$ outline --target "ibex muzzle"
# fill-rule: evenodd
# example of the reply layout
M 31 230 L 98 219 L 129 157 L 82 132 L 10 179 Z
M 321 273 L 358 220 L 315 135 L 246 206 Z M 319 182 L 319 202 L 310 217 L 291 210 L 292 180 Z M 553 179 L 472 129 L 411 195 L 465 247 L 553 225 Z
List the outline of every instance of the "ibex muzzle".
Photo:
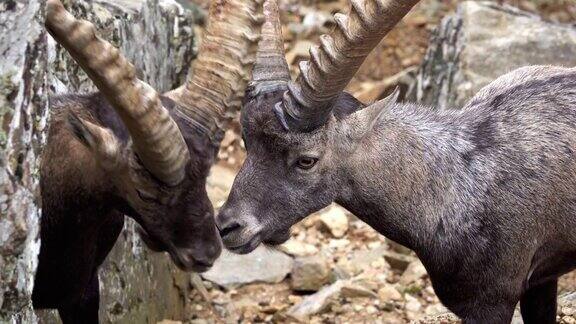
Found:
M 293 83 L 287 76 L 282 48 L 265 46 L 258 58 L 242 110 L 242 126 L 248 156 L 235 181 L 229 197 L 216 220 L 225 246 L 238 253 L 249 253 L 262 242 L 274 244 L 287 240 L 291 226 L 311 213 L 336 201 L 387 237 L 413 249 L 429 272 L 435 291 L 442 302 L 467 323 L 509 323 L 519 299 L 525 323 L 555 323 L 557 277 L 576 267 L 576 86 L 576 69 L 544 66 L 522 68 L 501 77 L 483 89 L 461 110 L 444 110 L 397 102 L 396 91 L 385 99 L 366 106 L 344 92 L 344 88 L 365 57 L 384 35 L 418 1 L 353 0 L 350 17 L 337 16 L 338 27 L 331 36 L 322 36 L 320 47 L 311 47 L 311 61 L 302 64 L 300 77 Z M 269 27 L 278 23 L 276 0 L 268 0 L 266 5 Z M 281 44 L 280 28 L 269 28 L 274 39 L 261 44 Z

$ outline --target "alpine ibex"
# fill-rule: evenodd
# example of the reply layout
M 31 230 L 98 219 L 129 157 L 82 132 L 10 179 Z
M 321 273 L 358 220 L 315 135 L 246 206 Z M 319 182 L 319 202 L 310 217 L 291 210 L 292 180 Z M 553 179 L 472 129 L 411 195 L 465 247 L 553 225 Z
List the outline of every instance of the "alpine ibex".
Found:
M 192 75 L 184 85 L 161 96 L 147 84 L 137 79 L 135 69 L 112 45 L 98 37 L 93 24 L 75 19 L 58 0 L 47 0 L 46 27 L 55 40 L 64 47 L 89 76 L 101 92 L 88 95 L 74 94 L 51 98 L 51 124 L 41 166 L 41 192 L 43 203 L 41 226 L 41 248 L 33 298 L 34 308 L 57 308 L 65 323 L 98 323 L 98 269 L 114 244 L 123 227 L 124 214 L 134 218 L 141 227 L 141 236 L 152 250 L 168 252 L 177 266 L 188 271 L 206 271 L 221 252 L 221 243 L 214 222 L 213 209 L 205 190 L 206 178 L 215 158 L 226 123 L 225 111 L 239 106 L 238 89 L 243 90 L 250 71 L 260 27 L 258 6 L 255 1 L 237 0 L 212 1 L 207 29 Z
M 387 237 L 414 250 L 425 265 L 439 299 L 466 323 L 509 323 L 519 300 L 525 323 L 555 323 L 557 278 L 576 267 L 576 69 L 547 66 L 525 67 L 505 75 L 484 88 L 461 110 L 439 110 L 408 103 L 397 103 L 398 92 L 370 105 L 364 105 L 343 90 L 366 56 L 381 39 L 418 1 L 414 0 L 353 0 L 349 16 L 335 15 L 337 27 L 330 36 L 321 36 L 320 45 L 310 48 L 311 60 L 300 65 L 301 74 L 295 82 L 291 82 L 284 56 L 275 0 L 267 0 L 265 15 L 267 19 L 253 74 L 244 102 L 241 119 L 248 156 L 234 182 L 231 194 L 216 219 L 225 247 L 239 253 L 247 253 L 261 243 L 276 244 L 287 240 L 291 226 L 303 218 L 335 201 Z

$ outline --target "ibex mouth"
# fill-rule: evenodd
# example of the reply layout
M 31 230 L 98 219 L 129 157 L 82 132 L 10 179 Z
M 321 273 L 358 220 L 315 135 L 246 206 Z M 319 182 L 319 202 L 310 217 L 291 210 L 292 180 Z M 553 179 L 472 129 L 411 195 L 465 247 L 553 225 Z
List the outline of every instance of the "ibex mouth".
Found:
M 167 252 L 176 266 L 180 269 L 187 272 L 195 272 L 199 273 L 207 271 L 212 267 L 213 263 L 212 261 L 199 260 L 193 257 L 191 252 L 186 249 L 181 249 L 168 247 L 167 245 L 151 237 L 145 229 L 138 224 L 137 231 L 143 241 L 148 248 L 155 252 Z
M 256 249 L 261 242 L 261 238 L 259 233 L 254 234 L 249 240 L 244 243 L 237 245 L 231 246 L 226 244 L 226 248 L 230 251 L 237 254 L 247 254 L 251 252 Z
M 181 253 L 175 250 L 173 251 L 169 251 L 171 258 L 177 267 L 182 270 L 186 272 L 193 272 L 200 273 L 208 271 L 212 266 L 214 262 L 210 262 L 198 260 Z
M 267 245 L 274 246 L 280 245 L 284 243 L 289 239 L 291 235 L 290 230 L 284 230 L 273 233 L 270 237 L 264 238 L 263 243 Z

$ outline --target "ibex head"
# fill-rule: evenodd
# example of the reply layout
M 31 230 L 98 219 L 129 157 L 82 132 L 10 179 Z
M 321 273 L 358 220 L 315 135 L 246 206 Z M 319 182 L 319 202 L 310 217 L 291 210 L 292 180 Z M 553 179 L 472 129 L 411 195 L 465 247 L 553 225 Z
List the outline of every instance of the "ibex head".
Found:
M 212 1 L 208 25 L 199 55 L 195 62 L 194 74 L 179 88 L 161 96 L 150 86 L 137 78 L 134 67 L 110 44 L 97 36 L 94 26 L 88 22 L 75 19 L 58 0 L 48 0 L 46 26 L 51 35 L 64 47 L 86 72 L 108 102 L 115 110 L 129 136 L 128 142 L 120 140 L 113 131 L 98 123 L 97 118 L 71 112 L 68 118 L 70 128 L 74 134 L 89 150 L 112 188 L 111 204 L 137 221 L 142 229 L 142 236 L 151 249 L 168 252 L 179 267 L 186 270 L 202 271 L 210 267 L 221 251 L 221 244 L 214 222 L 213 209 L 205 189 L 207 175 L 214 160 L 227 121 L 226 110 L 237 107 L 250 71 L 250 57 L 256 49 L 254 32 L 259 26 L 256 1 L 238 0 Z
M 367 107 L 343 90 L 368 54 L 379 42 L 418 1 L 374 0 L 353 0 L 349 16 L 336 14 L 337 27 L 331 35 L 321 35 L 320 46 L 313 46 L 310 50 L 311 60 L 300 63 L 300 77 L 295 82 L 291 81 L 284 55 L 276 0 L 268 0 L 264 6 L 265 22 L 251 82 L 247 91 L 242 111 L 242 128 L 248 155 L 235 181 L 228 200 L 216 219 L 225 245 L 233 251 L 245 254 L 262 242 L 276 244 L 287 240 L 291 226 L 301 219 L 334 201 L 342 192 L 339 185 L 342 174 L 348 171 L 357 147 L 372 131 L 372 127 L 384 109 L 396 101 L 397 91 L 386 99 Z

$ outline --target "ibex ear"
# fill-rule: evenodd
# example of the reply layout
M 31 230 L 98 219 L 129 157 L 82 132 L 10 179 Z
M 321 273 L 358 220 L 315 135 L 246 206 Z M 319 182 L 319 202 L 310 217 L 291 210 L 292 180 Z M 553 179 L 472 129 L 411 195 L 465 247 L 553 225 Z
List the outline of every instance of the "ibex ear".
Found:
M 75 113 L 70 112 L 68 116 L 68 122 L 74 134 L 80 142 L 81 142 L 95 154 L 95 157 L 100 165 L 107 170 L 118 169 L 121 159 L 120 143 L 110 129 L 102 127 L 91 122 L 80 118 Z
M 356 112 L 358 118 L 360 122 L 359 129 L 358 131 L 360 132 L 359 137 L 363 137 L 363 136 L 371 131 L 376 123 L 380 118 L 383 112 L 392 105 L 396 103 L 398 99 L 400 92 L 399 87 L 396 87 L 392 93 L 385 98 L 378 101 Z

